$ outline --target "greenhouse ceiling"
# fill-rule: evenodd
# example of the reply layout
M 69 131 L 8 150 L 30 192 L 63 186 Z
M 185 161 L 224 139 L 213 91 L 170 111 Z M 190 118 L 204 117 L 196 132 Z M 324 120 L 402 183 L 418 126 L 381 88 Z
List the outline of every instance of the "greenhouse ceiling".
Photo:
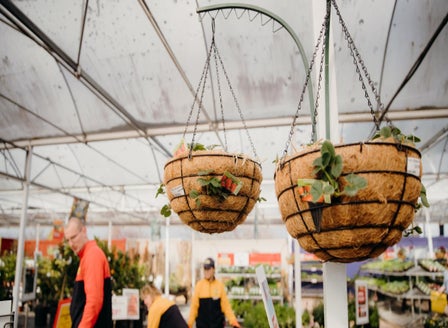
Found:
M 88 219 L 95 224 L 140 225 L 161 219 L 160 208 L 167 200 L 162 197 L 155 198 L 156 191 L 163 178 L 164 165 L 182 139 L 209 145 L 218 143 L 232 152 L 244 153 L 261 161 L 264 178 L 261 195 L 267 200 L 259 205 L 247 221 L 252 222 L 256 217 L 266 221 L 281 222 L 274 190 L 274 160 L 290 149 L 286 143 L 292 134 L 292 149 L 313 140 L 313 128 L 328 116 L 326 109 L 336 110 L 331 136 L 339 142 L 367 141 L 375 130 L 372 111 L 382 110 L 384 124 L 392 123 L 406 133 L 418 136 L 422 141 L 417 144 L 423 159 L 423 179 L 431 204 L 428 212 L 418 214 L 418 218 L 448 223 L 448 72 L 447 68 L 448 40 L 447 16 L 448 4 L 447 0 L 384 0 L 358 1 L 340 0 L 331 4 L 328 78 L 319 84 L 320 52 L 315 50 L 326 12 L 326 0 L 260 0 L 237 3 L 213 1 L 136 0 L 132 1 L 0 0 L 0 226 L 17 226 L 27 203 L 27 224 L 51 225 L 55 219 L 65 219 L 69 214 L 74 197 L 90 201 Z M 214 61 L 207 62 L 207 55 L 213 39 L 225 69 L 216 74 Z M 369 74 L 363 87 L 354 63 L 356 58 Z M 200 80 L 202 76 L 207 83 L 201 96 Z M 28 197 L 24 191 L 27 175 L 30 181 Z M 30 172 L 25 172 L 28 151 Z M 359 53 L 351 53 L 351 43 Z M 314 102 L 319 104 L 315 117 Z M 306 86 L 307 72 L 311 80 Z M 318 138 L 328 138 L 320 132 Z

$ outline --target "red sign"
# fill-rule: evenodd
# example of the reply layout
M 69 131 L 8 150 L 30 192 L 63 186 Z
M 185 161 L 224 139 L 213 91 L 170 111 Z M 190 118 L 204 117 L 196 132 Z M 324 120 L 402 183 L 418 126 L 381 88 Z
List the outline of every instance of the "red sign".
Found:
M 250 254 L 249 255 L 249 265 L 268 264 L 268 265 L 277 266 L 281 265 L 281 254 L 279 253 L 252 253 Z

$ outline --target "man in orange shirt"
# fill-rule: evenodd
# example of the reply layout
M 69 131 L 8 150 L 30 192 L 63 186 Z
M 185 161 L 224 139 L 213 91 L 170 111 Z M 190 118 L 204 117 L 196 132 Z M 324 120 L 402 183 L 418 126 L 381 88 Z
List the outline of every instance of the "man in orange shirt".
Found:
M 98 246 L 94 240 L 89 240 L 87 236 L 87 231 L 84 220 L 72 216 L 69 220 L 64 232 L 65 238 L 68 244 L 72 249 L 80 258 L 80 262 L 75 280 L 70 308 L 70 314 L 73 328 L 81 328 L 102 327 L 107 328 L 112 327 L 112 294 L 110 270 L 108 262 L 104 253 Z

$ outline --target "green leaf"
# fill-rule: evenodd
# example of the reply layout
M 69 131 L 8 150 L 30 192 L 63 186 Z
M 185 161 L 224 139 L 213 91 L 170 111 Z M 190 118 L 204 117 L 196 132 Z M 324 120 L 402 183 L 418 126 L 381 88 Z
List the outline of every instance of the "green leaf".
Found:
M 208 179 L 202 178 L 198 178 L 197 181 L 201 186 L 206 186 L 210 184 L 210 181 Z
M 158 188 L 156 193 L 155 198 L 159 197 L 158 196 L 158 195 L 163 194 L 165 194 L 165 185 L 162 183 L 161 183 Z
M 208 169 L 210 170 L 202 170 L 198 171 L 198 175 L 201 175 L 202 176 L 211 174 L 213 171 L 213 169 Z
M 312 196 L 313 202 L 317 202 L 322 195 L 323 193 L 324 186 L 324 182 L 320 180 L 317 180 L 312 184 L 310 192 Z
M 191 145 L 193 144 L 188 144 L 188 149 L 190 149 L 194 151 L 203 150 L 207 150 L 205 146 L 199 143 L 194 143 L 196 144 Z
M 424 185 L 422 183 L 421 186 L 420 198 L 423 205 L 423 206 L 428 207 L 430 207 L 430 205 L 427 199 L 426 189 Z
M 321 150 L 322 155 L 328 154 L 331 158 L 334 158 L 336 156 L 335 149 L 333 145 L 329 140 L 325 140 L 322 145 Z
M 199 191 L 195 190 L 197 189 L 192 189 L 189 194 L 189 197 L 193 199 L 194 199 L 198 198 L 200 194 Z
M 347 184 L 346 184 L 342 193 L 346 194 L 348 196 L 352 196 L 356 195 L 359 190 L 365 188 L 367 185 L 367 180 L 363 177 L 351 173 L 345 177 Z
M 160 214 L 164 216 L 164 217 L 168 217 L 172 214 L 171 207 L 169 204 L 165 204 L 162 208 L 160 212 Z
M 337 155 L 334 159 L 334 161 L 332 165 L 331 166 L 331 173 L 334 178 L 338 178 L 342 173 L 343 167 L 343 160 L 341 155 Z
M 325 167 L 329 166 L 332 162 L 334 157 L 333 157 L 331 153 L 322 149 L 322 162 L 321 166 L 324 167 Z
M 210 183 L 213 187 L 220 188 L 221 188 L 221 182 L 218 178 L 214 177 L 210 179 Z
M 316 169 L 320 170 L 323 166 L 323 162 L 322 157 L 320 157 L 316 158 L 313 162 L 313 166 L 315 167 L 315 171 Z

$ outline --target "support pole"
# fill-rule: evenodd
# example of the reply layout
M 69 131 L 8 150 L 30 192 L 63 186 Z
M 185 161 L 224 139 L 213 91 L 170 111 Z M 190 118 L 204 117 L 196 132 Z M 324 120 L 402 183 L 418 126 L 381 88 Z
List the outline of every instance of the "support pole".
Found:
M 166 223 L 165 244 L 165 286 L 164 293 L 167 298 L 169 295 L 169 274 L 170 276 L 169 267 L 169 261 L 170 257 L 169 254 L 170 252 L 169 241 L 170 219 L 168 216 L 166 219 Z
M 302 328 L 302 314 L 303 312 L 302 305 L 301 272 L 300 246 L 295 239 L 293 244 L 294 262 L 294 270 L 295 292 L 295 303 L 296 323 L 295 328 Z
M 424 207 L 423 209 L 425 216 L 425 233 L 427 238 L 428 244 L 428 254 L 430 258 L 434 258 L 434 250 L 432 234 L 430 222 L 430 213 L 428 208 Z
M 348 304 L 347 287 L 346 264 L 328 262 L 323 264 L 323 286 L 325 327 L 338 328 L 345 328 L 349 326 L 348 317 Z M 336 84 L 334 61 L 334 55 L 331 29 L 330 24 L 326 32 L 325 55 L 325 92 L 322 96 L 322 101 L 325 105 L 325 115 L 318 115 L 318 139 L 327 139 L 335 143 L 339 142 L 339 133 L 337 126 L 339 120 L 338 113 L 338 106 L 336 92 L 337 91 Z M 326 12 L 331 13 L 331 2 L 328 0 L 326 2 L 320 1 L 313 1 L 313 11 L 315 34 L 320 30 L 322 20 Z
M 191 291 L 195 291 L 194 290 L 196 283 L 196 279 L 195 260 L 195 237 L 195 233 L 193 229 L 191 232 Z
M 23 267 L 24 254 L 25 234 L 25 230 L 27 223 L 27 211 L 29 194 L 32 151 L 33 148 L 30 146 L 27 151 L 25 169 L 25 174 L 23 196 L 23 200 L 19 234 L 17 255 L 16 262 L 15 279 L 13 293 L 13 301 L 14 323 L 14 328 L 17 328 L 19 319 L 18 313 L 18 309 L 20 294 L 20 289 Z

